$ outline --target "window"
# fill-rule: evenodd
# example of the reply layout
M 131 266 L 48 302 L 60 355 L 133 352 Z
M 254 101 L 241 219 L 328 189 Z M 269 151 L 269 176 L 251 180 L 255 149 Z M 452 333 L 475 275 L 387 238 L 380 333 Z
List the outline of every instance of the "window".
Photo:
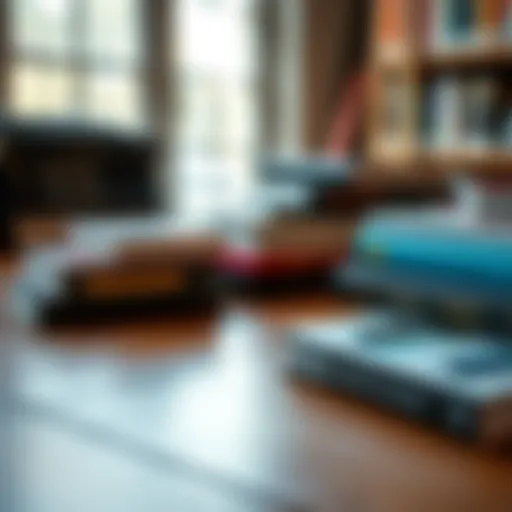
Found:
M 16 116 L 27 117 L 76 118 L 108 124 L 137 127 L 144 124 L 145 115 L 141 67 L 142 55 L 142 32 L 139 24 L 142 17 L 139 12 L 142 0 L 11 0 L 10 9 L 12 33 L 10 67 L 9 104 L 12 113 Z
M 178 108 L 177 118 L 178 182 L 180 208 L 189 214 L 208 215 L 244 205 L 244 197 L 249 192 L 252 173 L 251 158 L 256 142 L 256 118 L 255 113 L 257 82 L 257 65 L 255 52 L 256 32 L 254 10 L 257 0 L 179 0 L 177 26 L 178 34 L 177 68 Z

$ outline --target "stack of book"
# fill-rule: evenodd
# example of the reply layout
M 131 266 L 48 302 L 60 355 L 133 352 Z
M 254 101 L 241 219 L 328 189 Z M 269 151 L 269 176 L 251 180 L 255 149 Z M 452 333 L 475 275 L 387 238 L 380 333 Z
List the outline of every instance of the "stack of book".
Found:
M 354 287 L 381 291 L 388 296 L 416 297 L 418 301 L 436 302 L 448 308 L 455 307 L 463 303 L 481 311 L 482 322 L 493 321 L 496 316 L 510 317 L 509 297 L 512 286 L 512 232 L 509 227 L 465 222 L 453 211 L 446 209 L 419 211 L 383 211 L 369 215 L 358 229 L 352 245 L 350 261 L 342 270 L 344 279 Z
M 342 265 L 338 274 L 339 283 L 364 293 L 375 293 L 383 307 L 348 318 L 304 322 L 289 330 L 289 370 L 294 377 L 323 385 L 394 411 L 463 440 L 499 449 L 512 447 L 512 361 L 510 300 L 512 287 L 512 238 L 510 228 L 500 230 L 467 225 L 445 210 L 420 212 L 382 212 L 369 216 L 356 232 L 348 264 Z
M 160 317 L 179 319 L 188 315 L 202 318 L 216 312 L 218 293 L 214 264 L 221 247 L 221 239 L 213 233 L 203 232 L 184 234 L 161 226 L 161 234 L 138 239 L 125 236 L 114 242 L 96 240 L 96 246 L 79 243 L 59 247 L 43 248 L 26 254 L 21 264 L 21 271 L 12 288 L 12 298 L 13 308 L 19 320 L 45 328 L 50 327 L 96 324 Z M 118 235 L 114 229 L 110 239 L 115 240 Z

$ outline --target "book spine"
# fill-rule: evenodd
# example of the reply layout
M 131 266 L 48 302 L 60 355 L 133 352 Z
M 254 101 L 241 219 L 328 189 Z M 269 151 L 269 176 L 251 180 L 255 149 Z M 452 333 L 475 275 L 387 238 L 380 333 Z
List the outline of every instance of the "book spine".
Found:
M 443 0 L 440 2 L 436 2 L 438 11 L 436 18 L 436 23 L 439 23 L 438 31 L 436 35 L 440 40 L 442 46 L 450 46 L 470 43 L 473 35 L 476 19 L 476 10 L 474 0 Z
M 455 42 L 464 44 L 471 43 L 474 32 L 474 28 L 476 24 L 475 8 L 475 4 L 474 0 L 452 0 L 453 7 L 452 8 L 452 25 L 451 29 Z
M 417 0 L 416 2 L 412 2 L 412 14 L 414 22 L 415 37 L 416 37 L 420 49 L 424 49 L 429 47 L 431 40 L 431 35 L 433 30 L 434 18 L 433 20 L 435 0 Z
M 495 81 L 489 77 L 483 76 L 465 80 L 464 86 L 464 107 L 463 138 L 466 145 L 472 148 L 488 148 L 492 141 L 493 107 L 496 97 Z
M 463 115 L 463 89 L 461 80 L 453 76 L 446 76 L 437 80 L 434 84 L 434 88 L 432 128 L 434 133 L 434 145 L 437 149 L 450 150 L 460 145 L 462 137 Z
M 499 149 L 509 150 L 512 146 L 512 97 L 510 80 L 505 79 L 495 83 L 493 100 L 491 105 L 490 120 L 490 136 L 494 145 Z
M 347 357 L 339 353 L 332 353 L 313 344 L 309 344 L 293 339 L 295 354 L 289 369 L 293 376 L 342 392 L 401 415 L 424 425 L 444 432 L 459 439 L 470 442 L 478 441 L 479 435 L 479 406 L 471 400 L 448 393 L 437 391 L 411 379 L 384 371 L 373 365 L 367 364 L 353 357 Z
M 432 0 L 431 5 L 431 20 L 432 20 L 430 28 L 430 46 L 434 49 L 442 49 L 447 43 L 447 37 L 445 31 L 447 11 L 445 2 L 450 0 Z
M 512 0 L 503 0 L 501 15 L 501 20 L 502 32 L 506 40 L 512 40 Z
M 291 373 L 300 379 L 308 380 L 335 390 L 345 392 L 353 396 L 393 411 L 431 426 L 440 426 L 439 414 L 441 411 L 439 397 L 436 393 L 399 377 L 379 371 L 376 367 L 365 364 L 355 358 L 344 357 L 341 353 L 331 353 L 313 344 L 308 344 L 296 339 L 292 342 L 294 346 L 294 357 L 290 366 Z
M 494 84 L 493 96 L 490 108 L 490 119 L 489 124 L 490 138 L 493 145 L 499 149 L 509 149 L 512 145 L 512 102 L 511 85 L 510 80 L 504 78 L 503 80 L 495 81 Z
M 376 24 L 375 28 L 376 34 L 377 51 L 381 54 L 385 55 L 394 53 L 398 48 L 402 47 L 407 35 L 406 31 L 407 27 L 406 18 L 407 0 L 378 0 L 375 5 L 376 13 Z
M 500 26 L 503 22 L 505 10 L 505 0 L 474 0 L 475 4 L 476 20 L 476 37 L 478 41 L 484 44 L 489 44 L 494 43 L 499 39 L 500 33 Z
M 433 136 L 435 100 L 435 96 L 436 92 L 435 87 L 435 83 L 431 81 L 427 81 L 422 85 L 421 96 L 421 111 L 420 128 L 422 140 L 422 145 L 428 148 L 433 144 Z

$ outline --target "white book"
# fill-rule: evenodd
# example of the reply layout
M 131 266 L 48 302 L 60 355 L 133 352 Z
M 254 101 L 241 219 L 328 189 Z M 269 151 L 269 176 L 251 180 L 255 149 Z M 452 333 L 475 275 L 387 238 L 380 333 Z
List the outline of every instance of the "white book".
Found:
M 441 50 L 448 45 L 446 30 L 446 7 L 445 3 L 452 0 L 431 0 L 432 18 L 430 40 L 430 45 L 433 50 Z
M 512 226 L 512 187 L 507 186 L 497 187 L 488 187 L 468 178 L 462 178 L 457 180 L 456 189 L 456 209 L 462 217 L 476 225 L 480 225 L 500 227 L 508 227 Z
M 463 90 L 461 80 L 453 76 L 448 76 L 440 78 L 435 86 L 433 113 L 434 147 L 439 150 L 453 150 L 459 148 L 463 142 L 463 115 L 464 111 Z

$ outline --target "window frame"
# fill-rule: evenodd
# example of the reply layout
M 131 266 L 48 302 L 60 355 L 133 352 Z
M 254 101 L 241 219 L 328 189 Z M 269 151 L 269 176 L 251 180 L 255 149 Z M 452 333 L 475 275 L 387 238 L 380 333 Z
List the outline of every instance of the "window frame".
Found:
M 147 50 L 144 40 L 145 25 L 143 21 L 146 8 L 146 0 L 135 0 L 140 11 L 136 17 L 138 26 L 133 35 L 137 38 L 138 54 L 134 60 L 116 56 L 93 56 L 86 48 L 87 29 L 86 25 L 88 0 L 69 0 L 70 13 L 67 22 L 68 26 L 64 28 L 70 43 L 69 48 L 62 52 L 46 48 L 30 48 L 16 47 L 16 38 L 13 30 L 14 8 L 17 0 L 7 0 L 6 5 L 6 18 L 12 22 L 5 23 L 10 27 L 5 36 L 6 51 L 4 52 L 5 62 L 4 96 L 3 100 L 4 110 L 12 115 L 17 115 L 13 110 L 13 97 L 12 82 L 15 66 L 19 64 L 69 72 L 71 79 L 71 101 L 72 109 L 63 116 L 66 119 L 95 123 L 87 113 L 93 110 L 90 106 L 90 95 L 88 91 L 88 80 L 92 78 L 111 75 L 122 78 L 140 91 L 137 108 L 140 114 L 138 124 L 143 127 L 147 127 L 149 123 L 148 95 L 146 91 L 147 77 L 144 61 Z M 23 114 L 24 118 L 40 117 L 37 115 Z M 45 117 L 58 117 L 51 114 Z M 125 123 L 119 123 L 122 127 Z

